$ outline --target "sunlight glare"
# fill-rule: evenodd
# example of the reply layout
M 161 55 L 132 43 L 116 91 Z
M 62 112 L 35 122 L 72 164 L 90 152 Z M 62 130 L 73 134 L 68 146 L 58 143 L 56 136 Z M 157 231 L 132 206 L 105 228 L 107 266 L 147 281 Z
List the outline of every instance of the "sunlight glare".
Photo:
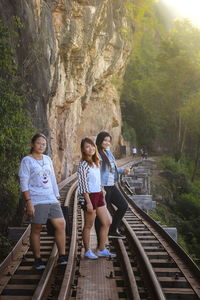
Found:
M 193 23 L 193 25 L 200 27 L 200 0 L 164 0 L 164 2 L 170 6 L 172 8 L 178 13 L 178 17 L 187 18 Z

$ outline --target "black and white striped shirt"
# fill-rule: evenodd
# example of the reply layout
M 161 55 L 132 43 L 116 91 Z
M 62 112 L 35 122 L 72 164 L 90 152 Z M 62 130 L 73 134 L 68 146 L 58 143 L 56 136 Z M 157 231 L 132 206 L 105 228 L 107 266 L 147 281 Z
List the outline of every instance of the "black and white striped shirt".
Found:
M 77 169 L 78 177 L 78 191 L 79 195 L 81 195 L 85 193 L 90 193 L 89 188 L 88 182 L 89 166 L 87 162 L 85 161 L 81 161 L 78 166 L 78 171 Z

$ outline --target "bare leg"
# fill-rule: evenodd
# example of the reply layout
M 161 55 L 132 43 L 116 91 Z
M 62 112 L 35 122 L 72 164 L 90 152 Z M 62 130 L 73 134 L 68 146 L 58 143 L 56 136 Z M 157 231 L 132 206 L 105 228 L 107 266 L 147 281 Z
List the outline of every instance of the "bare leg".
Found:
M 56 244 L 58 248 L 59 255 L 65 255 L 66 240 L 65 227 L 66 226 L 65 219 L 63 218 L 56 218 L 54 219 L 50 219 L 55 229 L 55 238 Z
M 92 211 L 94 212 L 90 212 L 84 211 L 84 225 L 82 234 L 83 242 L 85 250 L 85 251 L 89 251 L 87 250 L 91 247 L 89 247 L 90 239 L 90 233 L 92 226 L 93 226 L 96 215 L 96 210 Z
M 102 251 L 105 247 L 105 245 L 108 235 L 109 228 L 112 222 L 112 219 L 106 207 L 107 206 L 101 206 L 103 207 L 98 207 L 96 212 L 99 219 L 101 223 L 101 225 L 99 235 L 99 250 Z
M 34 257 L 39 258 L 40 256 L 40 233 L 42 229 L 42 224 L 36 224 L 32 223 L 31 226 L 30 242 L 31 246 L 34 256 Z

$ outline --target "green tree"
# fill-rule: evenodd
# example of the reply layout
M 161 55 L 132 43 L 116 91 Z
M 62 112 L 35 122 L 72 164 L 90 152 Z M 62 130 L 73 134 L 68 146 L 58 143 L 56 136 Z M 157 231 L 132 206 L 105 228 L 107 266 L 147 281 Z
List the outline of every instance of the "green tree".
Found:
M 138 143 L 143 146 L 147 145 L 151 146 L 155 137 L 156 128 L 155 123 L 155 119 L 149 107 L 147 99 L 154 96 L 151 86 L 154 85 L 154 76 L 157 67 L 156 60 L 158 47 L 155 41 L 158 40 L 157 35 L 159 35 L 159 25 L 155 17 L 153 6 L 154 1 L 138 1 L 133 5 L 134 9 L 132 11 L 129 7 L 129 14 L 132 14 L 132 18 L 135 26 L 135 30 L 133 38 L 133 50 L 126 70 L 121 97 L 121 103 L 123 120 L 126 121 L 127 126 L 135 128 Z
M 125 75 L 125 82 L 121 97 L 122 108 L 123 116 L 127 121 L 129 125 L 135 128 L 137 139 L 140 140 L 140 144 L 147 144 L 152 148 L 158 145 L 175 155 L 176 159 L 179 160 L 183 152 L 186 134 L 186 129 L 183 121 L 181 112 L 182 108 L 199 89 L 200 73 L 199 55 L 200 51 L 200 30 L 196 29 L 187 21 L 176 22 L 170 31 L 158 30 L 156 26 L 149 31 L 143 33 L 143 37 L 140 43 L 140 51 L 132 56 Z
M 17 36 L 16 30 L 19 25 L 19 20 L 15 18 L 16 31 L 11 28 L 7 28 L 0 22 L 0 129 L 0 178 L 1 182 L 0 189 L 0 205 L 1 209 L 0 224 L 1 231 L 4 232 L 15 214 L 19 198 L 19 186 L 17 174 L 20 160 L 27 151 L 27 142 L 30 138 L 33 132 L 33 129 L 31 121 L 24 108 L 24 104 L 27 98 L 25 89 L 17 74 L 17 65 L 15 61 L 15 53 L 12 46 L 14 40 Z
M 190 156 L 194 162 L 194 166 L 192 171 L 191 180 L 194 181 L 199 166 L 200 156 L 200 92 L 199 92 L 195 95 L 182 107 L 181 114 L 185 128 L 186 151 L 186 152 L 190 154 Z
M 157 112 L 164 121 L 164 127 L 162 130 L 169 139 L 171 143 L 172 152 L 175 153 L 176 158 L 179 160 L 182 154 L 185 138 L 185 127 L 182 120 L 181 113 L 182 107 L 199 88 L 200 73 L 200 69 L 197 63 L 200 49 L 200 31 L 192 26 L 187 20 L 183 22 L 176 22 L 172 30 L 168 33 L 167 38 L 163 40 L 161 44 L 158 58 L 159 68 L 159 74 L 157 83 L 162 92 L 160 95 L 160 106 L 158 106 L 163 108 Z

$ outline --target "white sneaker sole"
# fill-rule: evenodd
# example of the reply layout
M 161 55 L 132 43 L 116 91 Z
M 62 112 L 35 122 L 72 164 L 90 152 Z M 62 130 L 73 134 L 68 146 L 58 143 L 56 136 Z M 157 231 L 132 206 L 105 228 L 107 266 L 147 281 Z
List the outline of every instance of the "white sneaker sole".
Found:
M 97 260 L 98 258 L 99 257 L 94 258 L 96 257 L 92 257 L 84 256 L 84 258 L 92 260 Z
M 116 258 L 118 256 L 114 256 L 111 255 L 107 256 L 97 256 L 100 258 Z

